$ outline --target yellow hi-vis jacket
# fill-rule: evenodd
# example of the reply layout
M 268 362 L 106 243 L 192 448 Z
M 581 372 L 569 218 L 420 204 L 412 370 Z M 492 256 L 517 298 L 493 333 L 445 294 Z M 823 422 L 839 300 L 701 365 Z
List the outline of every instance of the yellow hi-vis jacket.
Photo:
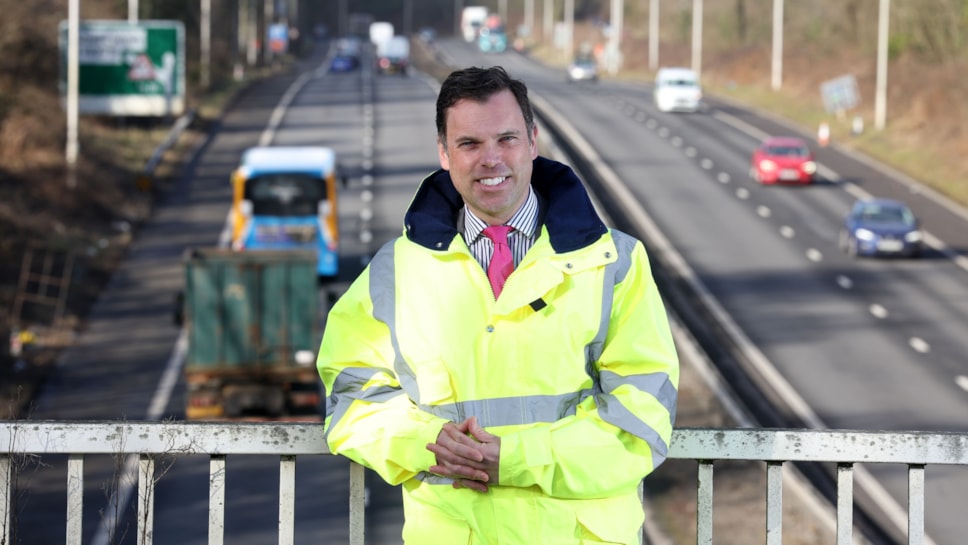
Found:
M 535 160 L 532 184 L 544 210 L 540 234 L 495 301 L 486 274 L 457 230 L 455 219 L 463 204 L 446 171 L 438 171 L 423 181 L 406 215 L 406 234 L 386 244 L 329 312 L 317 365 L 328 394 L 325 434 L 330 449 L 375 471 L 390 484 L 402 484 L 405 511 L 404 542 L 413 545 L 505 545 L 637 543 L 644 516 L 636 487 L 665 459 L 675 417 L 679 366 L 666 315 L 642 244 L 626 234 L 604 228 L 578 178 L 564 165 L 540 157 Z M 499 476 L 487 493 L 452 488 L 452 480 L 427 472 L 436 456 L 426 449 L 447 421 L 459 422 L 473 415 L 487 431 L 501 437 Z

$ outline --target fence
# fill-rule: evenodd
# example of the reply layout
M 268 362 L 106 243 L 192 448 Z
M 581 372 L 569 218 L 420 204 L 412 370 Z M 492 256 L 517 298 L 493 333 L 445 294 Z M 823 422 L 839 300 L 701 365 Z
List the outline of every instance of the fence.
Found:
M 227 456 L 260 454 L 280 456 L 279 545 L 292 545 L 294 537 L 295 465 L 297 456 L 330 455 L 323 439 L 321 423 L 228 423 L 0 421 L 0 444 L 7 445 L 5 452 L 0 452 L 0 543 L 10 543 L 12 487 L 17 456 L 48 454 L 67 455 L 67 545 L 81 545 L 81 518 L 85 455 L 118 455 L 118 445 L 124 445 L 124 453 L 138 456 L 138 536 L 148 536 L 142 545 L 149 545 L 152 534 L 155 460 L 156 456 L 203 455 L 209 456 L 209 545 L 223 545 L 225 466 Z M 852 528 L 854 463 L 900 463 L 908 466 L 908 545 L 924 545 L 924 474 L 927 464 L 951 464 L 968 466 L 968 433 L 938 433 L 826 430 L 752 429 L 675 429 L 670 448 L 670 459 L 697 460 L 698 468 L 697 545 L 712 545 L 713 463 L 725 460 L 763 461 L 767 466 L 767 545 L 780 545 L 782 533 L 782 471 L 784 464 L 795 462 L 828 462 L 837 464 L 837 545 L 852 545 Z M 350 473 L 350 545 L 364 545 L 364 468 L 353 463 Z

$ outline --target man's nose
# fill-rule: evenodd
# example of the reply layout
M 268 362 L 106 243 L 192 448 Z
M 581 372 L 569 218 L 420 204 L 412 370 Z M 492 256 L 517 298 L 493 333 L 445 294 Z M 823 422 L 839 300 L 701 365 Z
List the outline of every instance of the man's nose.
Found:
M 493 168 L 502 162 L 500 150 L 498 145 L 494 143 L 488 143 L 483 146 L 481 160 L 482 165 L 488 168 Z

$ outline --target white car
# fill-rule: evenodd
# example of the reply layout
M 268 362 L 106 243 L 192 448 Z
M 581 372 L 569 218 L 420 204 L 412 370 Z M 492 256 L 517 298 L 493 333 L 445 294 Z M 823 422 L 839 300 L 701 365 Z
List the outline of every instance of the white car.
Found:
M 695 112 L 701 107 L 702 92 L 697 73 L 691 69 L 677 67 L 659 68 L 654 84 L 653 95 L 655 106 L 662 112 L 680 111 L 685 112 Z

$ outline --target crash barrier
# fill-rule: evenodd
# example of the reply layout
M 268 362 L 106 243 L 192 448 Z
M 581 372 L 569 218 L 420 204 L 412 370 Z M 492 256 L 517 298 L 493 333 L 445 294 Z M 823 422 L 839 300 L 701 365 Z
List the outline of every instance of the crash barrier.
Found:
M 210 461 L 209 486 L 209 545 L 223 544 L 226 457 L 238 455 L 270 455 L 280 457 L 278 544 L 287 545 L 294 543 L 295 466 L 297 457 L 331 455 L 324 441 L 321 423 L 192 422 L 116 422 L 30 421 L 0 421 L 0 444 L 7 446 L 0 454 L 0 543 L 10 543 L 16 476 L 21 458 L 47 454 L 67 455 L 66 496 L 67 545 L 81 544 L 85 455 L 128 455 L 137 465 L 138 532 L 139 544 L 150 545 L 154 520 L 152 511 L 156 483 L 155 464 L 159 457 L 206 455 Z M 924 545 L 925 466 L 939 464 L 968 466 L 968 433 L 934 433 L 836 430 L 687 428 L 674 430 L 668 458 L 698 461 L 696 530 L 698 545 L 712 545 L 713 474 L 715 461 L 762 461 L 767 465 L 766 545 L 781 544 L 783 466 L 798 462 L 826 462 L 836 464 L 837 499 L 836 504 L 836 545 L 852 545 L 855 464 L 902 464 L 907 466 L 909 490 L 907 516 L 908 545 Z M 365 472 L 362 466 L 350 464 L 349 523 L 350 545 L 364 545 Z

